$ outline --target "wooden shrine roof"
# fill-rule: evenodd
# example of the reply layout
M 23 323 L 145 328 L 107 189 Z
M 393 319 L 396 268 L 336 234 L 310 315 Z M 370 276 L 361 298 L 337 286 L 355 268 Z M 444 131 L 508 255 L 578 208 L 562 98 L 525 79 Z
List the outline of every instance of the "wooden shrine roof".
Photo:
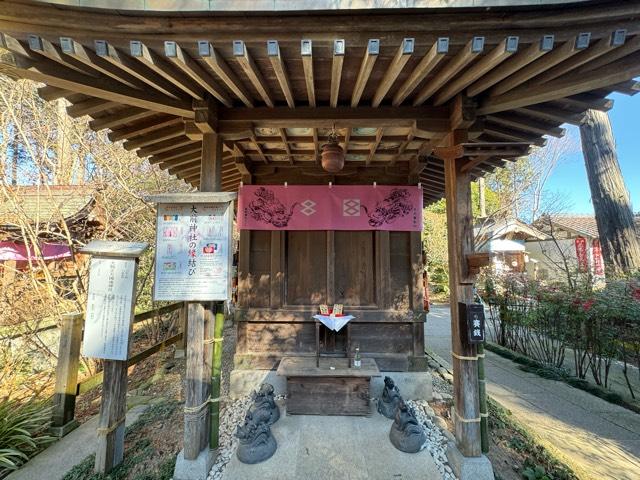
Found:
M 579 124 L 587 109 L 609 110 L 613 102 L 605 97 L 614 91 L 632 95 L 639 90 L 634 78 L 640 74 L 640 0 L 621 2 L 595 1 L 540 7 L 473 9 L 432 9 L 265 13 L 160 13 L 93 10 L 15 0 L 0 2 L 0 30 L 4 43 L 0 60 L 0 71 L 47 84 L 38 91 L 44 99 L 67 98 L 71 117 L 90 115 L 93 130 L 108 129 L 110 138 L 194 186 L 198 186 L 202 135 L 195 109 L 211 104 L 218 117 L 216 128 L 225 140 L 222 188 L 235 191 L 243 175 L 295 168 L 308 175 L 320 175 L 319 150 L 334 126 L 347 153 L 345 168 L 339 175 L 354 175 L 373 170 L 392 177 L 420 176 L 427 202 L 436 200 L 444 194 L 444 164 L 436 155 L 452 129 L 465 125 L 470 131 L 468 142 L 457 146 L 466 170 L 477 178 L 545 143 L 545 136 L 563 136 L 562 123 Z

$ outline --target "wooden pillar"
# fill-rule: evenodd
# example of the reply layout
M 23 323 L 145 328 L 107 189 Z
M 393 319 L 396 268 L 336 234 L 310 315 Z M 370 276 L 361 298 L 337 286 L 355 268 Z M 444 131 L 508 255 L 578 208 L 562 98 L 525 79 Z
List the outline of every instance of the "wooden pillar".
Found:
M 472 457 L 481 455 L 479 400 L 477 360 L 477 348 L 468 342 L 465 324 L 460 320 L 459 303 L 471 303 L 473 299 L 473 276 L 469 274 L 465 254 L 473 252 L 473 226 L 470 176 L 468 172 L 461 172 L 460 163 L 455 152 L 449 155 L 441 155 L 445 161 L 445 184 L 447 219 L 450 287 L 452 354 L 454 385 L 454 420 L 457 446 L 463 456 Z
M 74 417 L 77 388 L 78 369 L 82 336 L 83 317 L 81 313 L 74 313 L 63 315 L 60 330 L 60 335 L 54 397 L 54 405 L 52 415 L 52 424 L 50 430 L 54 436 L 62 437 L 79 425 Z
M 124 450 L 127 380 L 127 360 L 105 360 L 104 365 L 102 398 L 98 428 L 98 442 L 95 460 L 95 472 L 106 474 L 123 461 Z
M 219 398 L 211 399 L 212 383 L 214 336 L 216 314 L 214 302 L 190 302 L 188 308 L 186 378 L 185 410 L 184 453 L 185 460 L 195 460 L 202 451 L 210 447 L 210 429 L 211 421 L 209 404 L 214 401 L 219 402 Z M 216 133 L 210 131 L 203 133 L 200 181 L 200 192 L 215 192 L 221 190 L 222 159 L 222 138 Z

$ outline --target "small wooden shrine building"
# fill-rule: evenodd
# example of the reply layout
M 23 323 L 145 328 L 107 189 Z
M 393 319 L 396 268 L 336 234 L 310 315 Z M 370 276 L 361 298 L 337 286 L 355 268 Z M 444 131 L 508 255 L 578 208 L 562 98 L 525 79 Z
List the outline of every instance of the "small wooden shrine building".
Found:
M 480 262 L 474 253 L 470 182 L 544 144 L 544 135 L 562 136 L 562 123 L 579 124 L 587 109 L 611 109 L 610 92 L 637 93 L 634 77 L 640 75 L 640 1 L 525 1 L 458 0 L 286 1 L 274 0 L 168 1 L 68 0 L 53 1 L 7 0 L 0 2 L 1 72 L 43 83 L 39 94 L 46 99 L 67 98 L 70 116 L 91 116 L 90 127 L 97 131 L 109 129 L 109 138 L 203 191 L 236 191 L 243 185 L 418 185 L 422 188 L 425 205 L 446 196 L 449 243 L 456 438 L 464 456 L 480 456 L 477 349 L 467 341 L 466 327 L 459 319 L 459 303 L 472 302 L 474 275 Z M 425 367 L 421 237 L 419 232 L 359 231 L 241 231 L 236 367 L 273 368 L 283 355 L 312 353 L 314 328 L 310 317 L 320 303 L 341 303 L 357 317 L 352 323 L 353 339 L 386 370 L 420 369 Z M 320 165 L 321 148 L 334 128 L 346 156 L 343 170 L 327 173 Z

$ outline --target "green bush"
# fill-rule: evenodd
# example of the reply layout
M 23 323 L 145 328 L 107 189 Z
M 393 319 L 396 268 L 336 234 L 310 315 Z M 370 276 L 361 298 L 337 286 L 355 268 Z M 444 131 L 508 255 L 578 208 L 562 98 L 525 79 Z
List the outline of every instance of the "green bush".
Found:
M 0 400 L 0 479 L 17 469 L 30 458 L 37 453 L 47 444 L 53 441 L 52 437 L 46 435 L 51 415 L 51 409 L 41 402 L 33 401 L 24 403 L 6 398 Z

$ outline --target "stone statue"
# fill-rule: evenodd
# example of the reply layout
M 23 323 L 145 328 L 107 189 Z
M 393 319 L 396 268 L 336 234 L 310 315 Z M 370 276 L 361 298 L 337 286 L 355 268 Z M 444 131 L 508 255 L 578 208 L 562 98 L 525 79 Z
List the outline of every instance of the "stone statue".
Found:
M 392 424 L 389 436 L 392 444 L 399 450 L 408 453 L 416 453 L 421 450 L 426 441 L 426 433 L 422 425 L 420 425 L 412 409 L 401 399 L 400 399 L 393 424 Z
M 259 423 L 264 422 L 271 425 L 277 421 L 280 417 L 279 408 L 274 399 L 274 388 L 271 384 L 265 383 L 260 386 L 260 389 L 252 394 L 253 403 L 249 410 L 251 414 L 258 424 Z
M 382 398 L 378 399 L 377 408 L 378 412 L 389 419 L 394 419 L 398 404 L 402 400 L 398 388 L 391 377 L 385 376 L 384 381 L 385 386 L 383 387 Z
M 274 454 L 277 448 L 277 443 L 271 432 L 270 426 L 265 423 L 257 423 L 251 418 L 242 426 L 238 426 L 235 435 L 240 440 L 237 451 L 237 456 L 240 461 L 247 464 L 255 464 L 266 460 Z

